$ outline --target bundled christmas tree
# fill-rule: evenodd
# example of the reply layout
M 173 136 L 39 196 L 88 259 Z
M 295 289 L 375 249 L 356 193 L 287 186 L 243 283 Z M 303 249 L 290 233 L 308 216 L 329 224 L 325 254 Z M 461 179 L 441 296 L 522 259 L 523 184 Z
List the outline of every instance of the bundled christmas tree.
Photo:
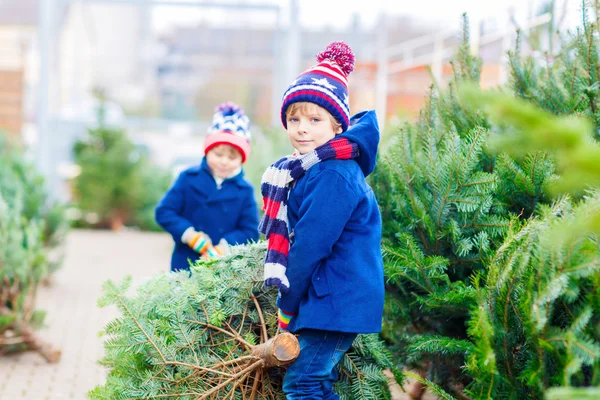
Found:
M 460 96 L 462 86 L 478 84 L 480 62 L 468 54 L 468 31 L 465 27 L 465 42 L 454 65 L 454 79 L 446 91 L 434 89 L 418 123 L 403 127 L 396 135 L 394 144 L 383 158 L 373 182 L 384 214 L 386 274 L 388 278 L 385 333 L 399 364 L 417 369 L 425 378 L 413 375 L 443 398 L 498 399 L 541 398 L 548 387 L 598 385 L 598 318 L 593 311 L 598 309 L 598 244 L 592 230 L 573 229 L 594 216 L 599 196 L 591 193 L 583 204 L 574 204 L 565 198 L 555 200 L 547 189 L 557 178 L 556 168 L 566 174 L 561 158 L 544 147 L 521 148 L 521 154 L 495 153 L 489 150 L 490 139 L 503 133 L 530 130 L 537 134 L 547 130 L 550 143 L 569 122 L 555 119 L 539 111 L 507 121 L 506 117 L 490 120 L 480 109 L 481 99 L 470 103 Z M 591 65 L 586 59 L 591 53 L 567 51 L 578 45 L 572 44 L 561 55 L 566 61 L 556 64 L 558 71 L 569 62 L 579 65 Z M 562 228 L 573 234 L 559 240 L 551 233 Z M 547 74 L 536 79 L 558 80 L 559 73 Z M 572 108 L 559 114 L 588 115 Z M 587 36 L 582 34 L 573 40 L 581 47 Z M 590 83 L 586 72 L 574 77 Z M 581 157 L 591 167 L 592 157 Z M 520 71 L 538 68 L 531 64 Z M 569 82 L 563 81 L 555 87 L 564 87 Z M 521 65 L 513 58 L 515 69 Z
M 0 134 L 0 163 L 2 167 L 0 174 L 2 181 L 2 193 L 6 201 L 10 204 L 19 192 L 23 216 L 28 220 L 38 220 L 41 224 L 41 237 L 47 264 L 47 271 L 50 275 L 59 269 L 63 260 L 64 244 L 69 225 L 65 214 L 66 206 L 50 198 L 43 176 L 31 162 L 26 159 L 24 150 L 16 143 L 10 143 L 7 136 Z
M 130 285 L 129 279 L 118 285 L 111 282 L 106 282 L 100 306 L 116 305 L 121 315 L 107 325 L 104 331 L 106 355 L 101 363 L 110 370 L 106 383 L 89 392 L 92 399 L 144 399 L 148 398 L 211 399 L 285 399 L 281 386 L 284 366 L 293 361 L 299 350 L 298 344 L 293 334 L 277 334 L 276 289 L 264 289 L 262 278 L 262 262 L 265 256 L 266 246 L 262 243 L 256 245 L 233 247 L 231 255 L 223 259 L 209 262 L 199 261 L 190 276 L 187 272 L 160 275 L 150 279 L 137 288 L 134 297 L 127 297 L 125 293 Z M 340 378 L 334 389 L 342 399 L 364 399 L 383 400 L 391 398 L 383 370 L 391 366 L 389 354 L 376 335 L 365 335 L 358 338 L 339 366 Z
M 48 206 L 48 196 L 43 187 L 43 180 L 38 172 L 24 158 L 17 148 L 0 137 L 0 354 L 30 349 L 37 350 L 49 361 L 57 361 L 60 355 L 59 351 L 39 338 L 33 331 L 42 324 L 44 314 L 36 310 L 35 303 L 38 284 L 49 274 L 49 249 L 53 246 L 60 245 L 67 227 L 60 206 Z

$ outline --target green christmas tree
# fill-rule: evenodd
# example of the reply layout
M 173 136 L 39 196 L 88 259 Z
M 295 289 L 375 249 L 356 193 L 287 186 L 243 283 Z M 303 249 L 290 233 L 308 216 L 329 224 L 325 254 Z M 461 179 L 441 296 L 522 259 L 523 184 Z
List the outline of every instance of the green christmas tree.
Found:
M 11 204 L 15 201 L 21 204 L 23 216 L 28 220 L 38 220 L 41 224 L 41 239 L 46 257 L 48 275 L 53 273 L 62 266 L 63 256 L 63 246 L 69 226 L 65 212 L 67 206 L 51 199 L 43 176 L 31 162 L 26 159 L 25 152 L 17 143 L 10 143 L 7 136 L 0 133 L 0 162 L 2 169 L 0 175 L 2 191 L 5 201 Z M 15 199 L 18 193 L 19 200 Z
M 39 351 L 47 360 L 53 362 L 58 360 L 60 352 L 52 346 L 46 343 L 34 333 L 34 329 L 40 327 L 43 321 L 44 313 L 36 310 L 36 296 L 38 285 L 48 275 L 50 267 L 55 268 L 49 261 L 48 249 L 59 244 L 64 237 L 66 226 L 62 212 L 62 207 L 48 205 L 48 195 L 44 188 L 41 176 L 32 165 L 26 162 L 23 155 L 16 147 L 0 136 L 0 354 L 30 349 Z
M 170 177 L 163 171 L 151 163 L 149 159 L 137 149 L 123 130 L 102 125 L 89 131 L 88 137 L 74 144 L 74 154 L 76 163 L 80 166 L 81 172 L 76 178 L 74 184 L 74 198 L 79 208 L 85 213 L 92 213 L 98 216 L 98 225 L 118 230 L 127 224 L 150 230 L 160 230 L 154 221 L 154 208 L 170 184 Z
M 598 50 L 599 45 L 597 19 L 595 23 L 590 22 L 590 14 L 592 9 L 599 10 L 598 0 L 590 1 L 582 0 L 581 4 L 582 14 L 582 26 L 575 31 L 571 40 L 566 34 L 559 54 L 545 53 L 546 63 L 541 63 L 531 58 L 521 56 L 520 37 L 517 43 L 515 50 L 508 53 L 511 66 L 511 86 L 517 96 L 531 102 L 556 115 L 579 115 L 588 117 L 595 126 L 595 133 L 596 139 L 600 139 L 600 112 L 599 108 L 600 96 L 600 60 Z
M 292 342 L 276 345 L 267 353 L 264 348 L 269 339 L 287 337 L 277 333 L 276 289 L 264 290 L 262 278 L 262 268 L 266 247 L 264 243 L 254 245 L 233 247 L 231 255 L 223 259 L 206 263 L 200 261 L 192 269 L 191 275 L 186 272 L 165 274 L 150 279 L 137 288 L 134 297 L 125 296 L 131 281 L 127 280 L 118 285 L 111 282 L 106 282 L 100 306 L 116 305 L 121 315 L 104 328 L 106 354 L 101 363 L 110 370 L 106 383 L 89 392 L 92 399 L 145 399 L 149 398 L 210 399 L 284 399 L 281 384 L 284 371 L 279 362 L 274 362 L 264 354 L 288 354 Z M 334 389 L 342 399 L 365 399 L 380 400 L 391 399 L 383 369 L 391 366 L 390 355 L 376 335 L 365 335 L 358 338 L 339 366 L 339 380 Z
M 598 310 L 598 245 L 592 229 L 578 232 L 572 226 L 594 217 L 598 196 L 592 193 L 580 205 L 565 198 L 554 199 L 550 188 L 555 182 L 573 182 L 564 168 L 564 158 L 545 147 L 531 146 L 518 154 L 498 153 L 489 147 L 499 135 L 527 131 L 539 132 L 557 122 L 555 129 L 548 132 L 550 137 L 569 124 L 538 111 L 509 120 L 491 117 L 481 109 L 481 99 L 470 101 L 462 95 L 465 87 L 477 86 L 480 62 L 468 54 L 468 31 L 465 27 L 465 43 L 454 64 L 454 80 L 444 92 L 435 87 L 418 122 L 400 129 L 390 150 L 383 156 L 373 181 L 384 215 L 384 243 L 388 290 L 384 336 L 389 342 L 399 364 L 420 371 L 416 378 L 444 398 L 495 399 L 541 398 L 548 387 L 597 385 L 598 334 L 593 328 L 598 322 L 593 310 Z M 565 61 L 555 63 L 557 72 L 570 61 L 581 65 L 590 53 L 568 51 L 588 40 L 585 35 L 578 35 L 561 54 Z M 541 87 L 545 79 L 555 79 L 557 87 L 565 87 L 568 75 L 556 73 L 524 80 L 538 80 Z M 593 113 L 554 110 L 554 114 L 593 119 Z M 551 233 L 562 228 L 573 232 L 561 242 Z M 523 91 L 513 79 L 513 90 L 519 97 Z M 533 72 L 537 67 L 531 62 L 521 69 Z M 514 55 L 514 69 L 522 66 Z M 581 164 L 591 161 L 589 151 Z M 565 176 L 558 181 L 557 167 Z

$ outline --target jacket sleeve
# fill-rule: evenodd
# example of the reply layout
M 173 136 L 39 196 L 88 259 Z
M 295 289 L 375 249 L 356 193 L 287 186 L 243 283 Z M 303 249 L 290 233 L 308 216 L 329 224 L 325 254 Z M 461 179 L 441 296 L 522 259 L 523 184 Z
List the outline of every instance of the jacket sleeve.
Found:
M 259 236 L 258 229 L 258 211 L 256 202 L 254 198 L 254 194 L 252 190 L 248 190 L 243 203 L 241 215 L 238 219 L 235 230 L 227 233 L 223 237 L 230 245 L 245 244 L 250 241 L 258 241 Z
M 278 301 L 278 306 L 286 312 L 297 313 L 301 301 L 307 294 L 311 284 L 312 277 L 319 263 L 330 256 L 334 246 L 339 239 L 358 203 L 359 196 L 342 175 L 332 170 L 324 170 L 314 176 L 311 176 L 305 187 L 305 195 L 299 211 L 299 218 L 294 228 L 294 239 L 290 249 L 286 273 L 290 286 L 289 291 L 281 295 Z
M 184 191 L 185 183 L 185 177 L 181 173 L 176 181 L 160 201 L 155 210 L 155 219 L 158 224 L 171 234 L 176 243 L 181 242 L 183 233 L 190 227 L 194 227 L 192 223 L 181 215 L 183 212 L 185 201 L 185 195 Z

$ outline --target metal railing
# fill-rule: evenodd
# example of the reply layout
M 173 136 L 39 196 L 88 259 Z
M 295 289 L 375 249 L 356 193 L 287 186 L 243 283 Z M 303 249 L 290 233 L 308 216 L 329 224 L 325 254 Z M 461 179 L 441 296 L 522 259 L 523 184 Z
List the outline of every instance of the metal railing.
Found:
M 389 81 L 391 76 L 422 66 L 430 66 L 434 80 L 438 82 L 442 81 L 444 61 L 456 55 L 457 45 L 446 46 L 446 41 L 457 36 L 459 32 L 454 29 L 425 35 L 396 44 L 387 46 L 386 39 L 383 32 L 379 38 L 380 45 L 378 49 L 376 87 L 376 107 L 381 128 L 384 124 L 387 107 L 387 98 L 389 91 Z M 505 28 L 494 31 L 479 37 L 479 29 L 475 29 L 470 36 L 470 46 L 473 53 L 478 54 L 480 47 L 502 40 L 501 53 L 506 54 L 513 42 L 516 31 L 510 24 L 506 24 Z M 531 29 L 551 23 L 553 17 L 551 13 L 546 13 L 530 19 L 520 27 L 522 32 L 526 32 Z M 504 58 L 500 65 L 500 71 L 499 82 L 505 82 L 507 77 L 507 63 Z M 421 54 L 415 55 L 419 49 Z M 380 28 L 382 32 L 386 29 Z M 385 26 L 385 22 L 381 25 Z

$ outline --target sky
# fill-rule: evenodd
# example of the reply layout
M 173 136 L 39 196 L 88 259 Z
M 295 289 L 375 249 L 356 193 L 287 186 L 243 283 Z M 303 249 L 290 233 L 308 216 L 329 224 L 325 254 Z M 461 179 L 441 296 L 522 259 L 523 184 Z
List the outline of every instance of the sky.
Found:
M 518 14 L 524 16 L 545 0 L 296 0 L 299 7 L 299 20 L 301 25 L 310 29 L 329 27 L 333 29 L 341 29 L 350 24 L 354 14 L 359 14 L 362 25 L 369 27 L 374 25 L 381 13 L 411 16 L 428 24 L 440 24 L 450 28 L 459 27 L 462 13 L 466 11 L 473 18 L 478 16 L 482 18 L 506 14 L 509 8 L 514 7 Z M 164 6 L 155 8 L 153 14 L 154 27 L 159 31 L 167 30 L 175 24 L 182 25 L 192 25 L 204 23 L 248 25 L 263 24 L 271 26 L 276 23 L 275 13 L 265 11 L 243 12 L 238 11 L 201 8 Z M 284 25 L 288 22 L 290 0 L 215 0 L 212 2 L 230 3 L 267 4 L 280 6 Z M 557 0 L 558 4 L 567 1 L 570 17 L 577 16 L 580 2 L 576 0 Z M 180 2 L 195 0 L 172 0 Z

